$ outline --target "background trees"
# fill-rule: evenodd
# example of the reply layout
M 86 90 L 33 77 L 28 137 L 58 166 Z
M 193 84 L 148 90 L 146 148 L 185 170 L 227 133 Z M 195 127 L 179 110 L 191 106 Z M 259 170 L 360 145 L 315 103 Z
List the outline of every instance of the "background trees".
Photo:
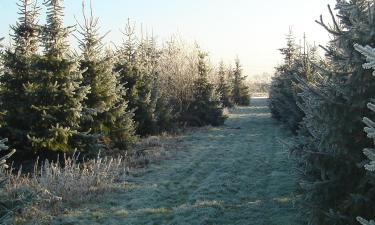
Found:
M 114 148 L 127 152 L 139 136 L 155 135 L 165 131 L 174 131 L 180 127 L 188 125 L 200 126 L 207 125 L 219 125 L 224 122 L 223 107 L 232 107 L 232 86 L 236 85 L 238 100 L 248 95 L 239 63 L 236 74 L 236 84 L 231 81 L 223 66 L 220 74 L 220 84 L 216 86 L 214 74 L 208 59 L 197 47 L 189 46 L 175 37 L 159 46 L 155 38 L 145 33 L 137 34 L 135 26 L 129 21 L 125 28 L 123 43 L 113 51 L 105 45 L 99 32 L 98 19 L 94 17 L 92 11 L 88 17 L 83 7 L 83 21 L 78 27 L 78 51 L 73 52 L 68 38 L 74 31 L 73 27 L 67 27 L 63 25 L 64 9 L 62 0 L 45 0 L 43 5 L 46 9 L 46 24 L 42 25 L 37 24 L 40 6 L 34 0 L 19 0 L 19 21 L 12 28 L 13 45 L 7 47 L 1 54 L 3 71 L 0 77 L 1 123 L 0 136 L 8 139 L 9 146 L 16 149 L 22 160 L 37 155 L 52 155 L 77 151 L 91 154 L 105 148 L 110 149 Z
M 223 114 L 223 109 L 220 104 L 219 97 L 215 93 L 213 84 L 209 83 L 208 78 L 208 66 L 206 60 L 206 53 L 200 52 L 198 54 L 198 76 L 194 82 L 192 91 L 193 93 L 193 101 L 189 105 L 188 110 L 181 115 L 181 120 L 188 125 L 195 126 L 200 126 L 209 125 L 218 126 L 223 124 L 226 118 Z
M 233 71 L 233 75 L 232 79 L 233 84 L 232 95 L 233 102 L 238 105 L 245 106 L 251 105 L 250 104 L 250 96 L 249 89 L 246 85 L 245 82 L 246 76 L 243 76 L 240 60 L 237 58 L 235 61 L 235 67 Z
M 217 71 L 218 78 L 217 91 L 220 97 L 219 98 L 224 107 L 229 107 L 227 108 L 233 107 L 233 102 L 231 94 L 232 90 L 231 91 L 232 88 L 230 84 L 229 75 L 230 74 L 225 67 L 223 62 L 221 61 L 219 65 L 218 72 Z
M 309 81 L 316 69 L 312 65 L 312 63 L 316 63 L 316 47 L 309 47 L 304 37 L 304 46 L 298 46 L 295 42 L 295 38 L 292 33 L 292 31 L 290 31 L 286 38 L 287 44 L 285 48 L 280 49 L 281 54 L 284 56 L 284 60 L 283 64 L 277 67 L 275 75 L 272 79 L 269 95 L 270 95 L 270 108 L 273 117 L 285 123 L 292 132 L 296 133 L 299 127 L 299 124 L 304 116 L 304 112 L 300 107 L 301 99 L 298 95 L 301 91 L 298 82 L 302 79 Z
M 94 134 L 102 136 L 102 141 L 110 148 L 116 147 L 126 149 L 134 143 L 135 139 L 135 129 L 133 119 L 133 114 L 128 108 L 128 102 L 125 100 L 126 96 L 126 90 L 120 82 L 119 74 L 113 71 L 114 63 L 113 55 L 110 51 L 104 52 L 104 47 L 102 42 L 103 36 L 99 36 L 98 18 L 93 18 L 92 9 L 89 18 L 84 12 L 84 22 L 80 27 L 80 33 L 82 37 L 79 42 L 82 55 L 80 62 L 80 67 L 83 72 L 83 80 L 82 85 L 90 87 L 90 91 L 87 95 L 83 102 L 84 111 L 80 131 L 90 131 Z

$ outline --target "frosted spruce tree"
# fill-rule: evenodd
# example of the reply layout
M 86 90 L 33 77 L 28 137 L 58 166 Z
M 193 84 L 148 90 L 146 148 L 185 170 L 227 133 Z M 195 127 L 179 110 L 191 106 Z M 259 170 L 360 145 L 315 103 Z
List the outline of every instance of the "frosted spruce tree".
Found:
M 117 60 L 115 66 L 115 71 L 119 74 L 121 83 L 126 89 L 126 99 L 131 110 L 134 110 L 134 119 L 137 126 L 136 130 L 138 134 L 143 135 L 151 134 L 155 132 L 155 123 L 156 123 L 154 115 L 155 105 L 151 98 L 152 92 L 152 80 L 147 72 L 146 62 L 141 60 L 145 60 L 146 56 L 144 42 L 140 45 L 137 41 L 135 34 L 135 27 L 128 21 L 124 31 L 125 38 L 122 46 L 118 49 L 117 56 Z
M 141 44 L 140 51 L 143 67 L 144 72 L 147 76 L 149 81 L 151 81 L 151 103 L 150 107 L 154 112 L 154 132 L 157 133 L 162 133 L 162 132 L 175 130 L 177 126 L 176 116 L 173 112 L 173 108 L 170 101 L 169 97 L 170 93 L 170 86 L 167 91 L 164 86 L 163 76 L 161 75 L 162 71 L 161 66 L 161 59 L 163 52 L 157 48 L 155 38 L 150 36 L 149 38 L 147 34 L 146 37 L 141 39 L 143 44 Z
M 365 56 L 366 56 L 367 63 L 363 64 L 363 68 L 366 69 L 371 69 L 375 70 L 375 51 L 372 47 L 368 46 L 364 47 L 360 45 L 356 44 L 358 45 L 355 45 L 355 49 L 361 53 Z M 365 148 L 364 150 L 364 154 L 368 157 L 370 161 L 365 165 L 366 170 L 370 171 L 372 174 L 375 170 L 375 149 L 373 148 Z M 373 139 L 373 143 L 375 144 L 375 123 L 369 118 L 364 116 L 363 121 L 363 122 L 368 126 L 364 129 L 367 134 L 367 137 Z M 374 225 L 375 223 L 374 221 L 368 221 L 358 216 L 357 220 L 363 225 Z M 375 105 L 372 103 L 368 103 L 367 106 L 372 112 L 375 112 Z M 375 76 L 375 72 L 373 72 L 374 77 Z M 374 183 L 373 186 L 375 186 Z
M 375 211 L 369 203 L 375 200 L 373 188 L 373 178 L 369 178 L 367 173 L 359 166 L 365 158 L 362 152 L 363 149 L 371 144 L 363 132 L 363 126 L 360 115 L 371 114 L 366 106 L 368 102 L 375 94 L 375 80 L 370 71 L 363 69 L 362 65 L 366 60 L 354 49 L 353 44 L 358 43 L 362 45 L 370 44 L 375 37 L 373 32 L 374 22 L 373 16 L 374 8 L 373 1 L 359 0 L 355 1 L 339 1 L 336 5 L 338 17 L 334 15 L 333 11 L 329 8 L 333 20 L 331 25 L 327 25 L 322 18 L 318 21 L 333 37 L 325 49 L 327 59 L 309 82 L 301 82 L 302 91 L 299 96 L 303 99 L 301 106 L 305 114 L 294 151 L 300 156 L 302 169 L 301 186 L 304 191 L 304 201 L 308 202 L 305 209 L 309 216 L 309 223 L 319 225 L 337 224 L 341 225 L 358 224 L 356 217 L 360 215 L 365 218 L 374 218 Z
M 229 108 L 233 107 L 233 102 L 231 98 L 232 89 L 231 88 L 229 81 L 228 73 L 227 72 L 223 62 L 221 61 L 219 65 L 218 72 L 217 71 L 218 78 L 217 91 L 220 96 L 220 101 L 223 105 L 225 107 L 229 107 Z
M 276 73 L 272 80 L 269 94 L 270 100 L 270 109 L 273 117 L 279 120 L 283 120 L 283 116 L 287 116 L 286 111 L 290 109 L 290 105 L 293 105 L 293 108 L 296 108 L 292 85 L 293 79 L 293 74 L 290 73 L 298 53 L 297 46 L 295 43 L 295 38 L 291 30 L 290 31 L 286 38 L 287 42 L 287 47 L 280 49 L 281 54 L 284 56 L 284 60 L 283 64 L 276 68 Z
M 250 97 L 249 88 L 245 85 L 246 76 L 243 76 L 243 72 L 241 66 L 239 58 L 238 57 L 235 61 L 235 67 L 233 71 L 232 84 L 232 99 L 235 105 L 246 106 L 250 105 Z
M 19 0 L 17 4 L 19 9 L 19 18 L 15 26 L 11 26 L 12 32 L 13 46 L 6 49 L 2 55 L 2 59 L 4 72 L 0 78 L 0 89 L 1 109 L 4 115 L 3 121 L 4 123 L 1 129 L 1 135 L 8 138 L 11 147 L 19 149 L 18 153 L 24 154 L 28 154 L 32 152 L 30 149 L 31 144 L 27 136 L 33 128 L 33 124 L 38 122 L 38 118 L 33 116 L 33 104 L 35 100 L 35 85 L 39 81 L 35 80 L 36 73 L 35 66 L 38 48 L 38 37 L 40 33 L 40 27 L 36 24 L 39 10 L 34 0 Z
M 87 95 L 83 102 L 84 114 L 81 124 L 81 131 L 89 131 L 94 134 L 102 136 L 102 140 L 109 148 L 116 147 L 122 149 L 129 149 L 129 146 L 133 144 L 135 140 L 134 131 L 133 113 L 128 110 L 128 105 L 125 99 L 125 88 L 120 83 L 118 74 L 113 71 L 114 61 L 114 56 L 108 52 L 104 52 L 104 46 L 101 40 L 105 37 L 99 35 L 98 19 L 93 17 L 92 10 L 88 18 L 85 13 L 85 7 L 83 4 L 83 10 L 84 24 L 80 25 L 80 33 L 82 37 L 79 42 L 82 53 L 80 64 L 81 70 L 84 71 L 83 76 L 83 85 L 90 87 L 90 91 Z
M 81 151 L 94 146 L 91 139 L 90 135 L 79 132 L 82 110 L 82 103 L 89 91 L 89 87 L 85 86 L 81 86 L 82 80 L 82 72 L 79 68 L 78 61 L 69 55 L 69 46 L 67 42 L 67 38 L 70 33 L 70 27 L 64 27 L 63 22 L 63 11 L 62 0 L 46 0 L 44 3 L 47 8 L 47 22 L 42 31 L 41 39 L 44 50 L 42 56 L 38 58 L 36 65 L 37 71 L 35 78 L 35 83 L 30 88 L 35 93 L 33 97 L 34 98 L 31 116 L 36 120 L 31 124 L 28 136 L 32 142 L 35 151 L 48 151 L 71 152 L 76 148 Z
M 270 90 L 270 107 L 273 117 L 284 123 L 292 132 L 296 133 L 304 115 L 303 111 L 300 108 L 301 99 L 298 95 L 301 91 L 299 87 L 299 81 L 302 79 L 308 81 L 312 76 L 314 68 L 312 65 L 311 61 L 316 59 L 316 47 L 309 48 L 304 37 L 304 47 L 295 45 L 295 38 L 292 33 L 292 31 L 290 31 L 286 38 L 287 44 L 285 48 L 279 49 L 284 58 L 283 64 L 277 67 L 275 75 L 272 80 Z
M 209 82 L 208 77 L 208 66 L 206 60 L 207 54 L 199 51 L 198 60 L 198 76 L 194 83 L 193 90 L 193 99 L 189 106 L 188 110 L 180 117 L 189 125 L 194 126 L 200 126 L 209 125 L 218 126 L 223 124 L 226 118 L 223 114 L 223 109 L 220 103 L 218 96 L 215 95 L 214 90 L 214 86 Z

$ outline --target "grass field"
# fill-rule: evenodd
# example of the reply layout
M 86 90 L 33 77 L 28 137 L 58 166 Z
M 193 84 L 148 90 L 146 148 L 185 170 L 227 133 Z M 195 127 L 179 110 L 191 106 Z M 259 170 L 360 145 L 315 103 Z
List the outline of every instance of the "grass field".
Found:
M 263 98 L 252 99 L 252 107 L 239 107 L 232 111 L 226 125 L 221 127 L 199 129 L 188 133 L 180 138 L 182 148 L 174 153 L 170 159 L 153 164 L 143 172 L 126 178 L 129 184 L 120 188 L 100 201 L 80 206 L 78 210 L 67 210 L 65 214 L 55 219 L 53 224 L 183 224 L 189 225 L 198 224 L 279 225 L 290 225 L 301 224 L 298 218 L 297 208 L 295 204 L 297 193 L 296 177 L 293 173 L 294 162 L 288 156 L 288 152 L 279 140 L 287 141 L 290 136 L 278 123 L 271 118 L 267 104 L 267 99 Z

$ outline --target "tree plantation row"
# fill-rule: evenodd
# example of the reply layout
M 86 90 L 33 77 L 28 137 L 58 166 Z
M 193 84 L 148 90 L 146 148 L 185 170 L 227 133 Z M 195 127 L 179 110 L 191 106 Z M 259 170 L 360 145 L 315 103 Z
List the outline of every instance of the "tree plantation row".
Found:
M 209 63 L 208 55 L 197 46 L 191 47 L 175 37 L 159 46 L 154 37 L 142 34 L 137 36 L 136 27 L 129 20 L 123 31 L 123 43 L 110 49 L 103 42 L 104 36 L 99 31 L 99 20 L 83 5 L 83 19 L 76 26 L 68 27 L 63 26 L 64 9 L 62 0 L 45 0 L 41 5 L 35 0 L 18 0 L 19 18 L 11 28 L 11 43 L 7 47 L 2 39 L 0 66 L 0 149 L 3 156 L 0 160 L 1 196 L 0 223 L 48 223 L 53 213 L 59 216 L 67 205 L 78 205 L 93 198 L 97 199 L 114 186 L 116 181 L 121 180 L 128 168 L 136 162 L 135 158 L 144 159 L 133 149 L 136 143 L 149 136 L 176 131 L 187 126 L 218 126 L 223 124 L 226 118 L 224 109 L 239 105 L 250 105 L 250 94 L 241 67 L 240 61 L 236 59 L 234 69 L 221 63 L 216 70 Z M 35 162 L 33 173 L 24 175 L 7 169 L 6 160 L 22 163 L 38 156 L 43 160 Z M 71 35 L 75 35 L 79 45 L 79 51 L 73 51 L 68 40 Z M 46 24 L 38 24 L 42 7 L 46 8 Z M 107 158 L 98 157 L 99 152 Z
M 209 65 L 207 54 L 197 47 L 192 48 L 174 38 L 158 47 L 155 38 L 145 35 L 137 36 L 135 26 L 129 21 L 123 31 L 123 43 L 113 49 L 107 48 L 103 43 L 103 35 L 99 33 L 99 20 L 93 16 L 91 12 L 83 15 L 83 21 L 76 26 L 77 32 L 73 31 L 73 27 L 63 27 L 63 2 L 59 0 L 46 0 L 42 6 L 32 0 L 18 0 L 19 19 L 12 27 L 12 44 L 2 51 L 0 85 L 1 123 L 0 136 L 7 139 L 9 147 L 16 149 L 21 158 L 36 154 L 48 154 L 48 152 L 62 152 L 71 153 L 76 150 L 88 154 L 95 154 L 102 149 L 118 149 L 122 151 L 128 151 L 139 136 L 147 136 L 173 131 L 183 126 L 222 125 L 226 117 L 223 113 L 224 107 L 231 107 L 235 104 L 246 105 L 250 102 L 248 90 L 244 83 L 240 62 L 236 60 L 234 69 L 227 68 L 223 63 L 215 70 Z M 73 33 L 79 42 L 79 53 L 72 51 L 68 38 Z M 41 7 L 47 7 L 46 24 L 42 25 L 37 23 Z
M 362 218 L 375 219 L 375 209 L 373 204 L 375 200 L 375 179 L 374 168 L 375 152 L 370 138 L 374 139 L 375 124 L 368 118 L 374 118 L 375 77 L 370 68 L 375 68 L 375 52 L 370 46 L 375 47 L 375 6 L 374 1 L 366 0 L 351 0 L 349 1 L 338 1 L 334 11 L 329 6 L 329 11 L 332 17 L 332 23 L 325 23 L 322 17 L 317 22 L 325 28 L 332 38 L 326 46 L 321 46 L 325 52 L 325 58 L 320 58 L 316 53 L 316 47 L 307 47 L 301 48 L 295 44 L 293 34 L 287 35 L 287 46 L 280 51 L 284 56 L 284 63 L 277 68 L 276 74 L 272 81 L 270 92 L 270 106 L 273 116 L 284 123 L 295 135 L 294 141 L 288 145 L 299 162 L 300 186 L 303 196 L 301 205 L 303 213 L 308 215 L 308 224 L 319 225 L 335 225 L 363 224 L 375 224 Z

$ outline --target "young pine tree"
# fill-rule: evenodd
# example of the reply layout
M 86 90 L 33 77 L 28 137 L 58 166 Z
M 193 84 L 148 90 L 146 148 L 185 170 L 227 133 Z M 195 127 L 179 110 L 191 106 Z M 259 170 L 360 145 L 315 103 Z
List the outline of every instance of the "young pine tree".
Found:
M 200 126 L 209 125 L 218 126 L 224 123 L 226 118 L 223 114 L 223 110 L 217 95 L 216 97 L 214 91 L 214 87 L 208 80 L 208 68 L 206 60 L 206 54 L 199 51 L 198 60 L 198 77 L 194 83 L 193 88 L 193 100 L 190 104 L 186 114 L 181 117 L 189 119 L 185 121 L 188 125 L 195 126 Z
M 219 66 L 218 75 L 218 79 L 217 92 L 220 96 L 220 102 L 224 105 L 222 106 L 230 108 L 233 107 L 233 103 L 231 97 L 231 92 L 232 92 L 230 84 L 228 82 L 228 78 L 226 70 L 223 62 L 221 61 Z
M 144 45 L 138 45 L 135 35 L 135 28 L 131 25 L 129 21 L 125 29 L 124 34 L 126 38 L 123 44 L 117 53 L 118 57 L 115 67 L 115 71 L 119 74 L 121 83 L 126 89 L 126 99 L 128 102 L 130 109 L 134 110 L 134 119 L 137 126 L 136 130 L 139 135 L 147 135 L 155 133 L 156 127 L 155 129 L 156 123 L 154 113 L 155 105 L 151 98 L 152 94 L 152 80 L 147 71 L 147 67 L 145 67 L 145 61 L 143 49 Z
M 242 106 L 246 106 L 250 105 L 250 96 L 249 89 L 244 82 L 246 80 L 246 76 L 243 76 L 240 61 L 238 58 L 235 61 L 235 68 L 233 72 L 233 81 L 232 97 L 234 104 Z
M 69 56 L 69 46 L 66 39 L 70 33 L 70 27 L 63 27 L 63 11 L 62 0 L 46 0 L 44 3 L 47 8 L 47 24 L 43 27 L 42 38 L 42 44 L 44 48 L 44 54 L 38 60 L 36 65 L 37 71 L 34 84 L 31 88 L 35 91 L 32 109 L 32 116 L 36 118 L 35 122 L 30 127 L 30 131 L 28 135 L 35 150 L 41 150 L 67 152 L 72 152 L 76 148 L 80 150 L 94 147 L 93 142 L 88 134 L 79 132 L 82 110 L 82 103 L 89 91 L 89 87 L 85 86 L 81 86 L 82 80 L 82 71 L 80 71 L 78 61 Z
M 30 148 L 31 144 L 27 136 L 33 128 L 33 124 L 37 122 L 38 118 L 34 117 L 32 107 L 35 100 L 35 84 L 39 81 L 35 80 L 36 71 L 34 70 L 38 47 L 38 36 L 40 32 L 40 27 L 36 24 L 38 13 L 38 8 L 35 1 L 31 0 L 19 0 L 18 4 L 19 10 L 19 18 L 17 23 L 12 28 L 12 35 L 14 46 L 5 50 L 1 57 L 4 64 L 4 72 L 0 79 L 0 86 L 1 109 L 4 113 L 2 135 L 8 138 L 10 146 L 18 149 L 18 153 L 26 154 L 31 153 Z
M 84 25 L 80 25 L 82 38 L 79 42 L 82 53 L 82 58 L 80 62 L 81 70 L 84 71 L 83 76 L 83 85 L 90 87 L 90 93 L 88 93 L 83 103 L 83 107 L 87 111 L 81 125 L 81 130 L 86 131 L 90 130 L 91 133 L 101 135 L 108 147 L 115 147 L 123 149 L 127 149 L 135 142 L 134 129 L 133 114 L 129 112 L 127 103 L 125 99 L 125 88 L 120 84 L 118 74 L 113 71 L 113 58 L 111 54 L 106 54 L 103 50 L 103 46 L 102 39 L 105 37 L 99 35 L 98 19 L 93 17 L 92 10 L 89 18 L 86 17 L 84 4 L 83 6 Z

